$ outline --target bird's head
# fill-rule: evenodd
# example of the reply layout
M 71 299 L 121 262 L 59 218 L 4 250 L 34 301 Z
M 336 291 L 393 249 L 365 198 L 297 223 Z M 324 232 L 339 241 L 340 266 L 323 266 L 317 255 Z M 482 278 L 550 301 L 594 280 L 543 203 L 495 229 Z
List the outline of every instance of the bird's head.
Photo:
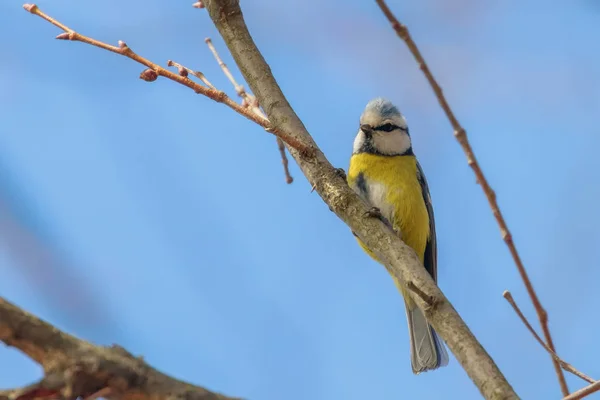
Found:
M 370 153 L 388 156 L 412 154 L 412 147 L 406 120 L 397 107 L 387 100 L 382 98 L 375 98 L 368 103 L 360 118 L 360 128 L 354 142 L 353 153 Z

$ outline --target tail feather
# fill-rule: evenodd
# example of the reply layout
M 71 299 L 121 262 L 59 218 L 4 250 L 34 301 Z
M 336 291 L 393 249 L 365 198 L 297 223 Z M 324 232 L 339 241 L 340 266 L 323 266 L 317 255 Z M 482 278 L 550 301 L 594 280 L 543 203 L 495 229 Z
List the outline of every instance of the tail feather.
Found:
M 416 374 L 441 367 L 447 365 L 449 360 L 447 352 L 443 343 L 431 326 L 430 326 L 421 310 L 414 306 L 410 308 L 406 304 L 406 310 L 408 322 L 410 341 L 410 345 L 411 363 L 413 371 Z

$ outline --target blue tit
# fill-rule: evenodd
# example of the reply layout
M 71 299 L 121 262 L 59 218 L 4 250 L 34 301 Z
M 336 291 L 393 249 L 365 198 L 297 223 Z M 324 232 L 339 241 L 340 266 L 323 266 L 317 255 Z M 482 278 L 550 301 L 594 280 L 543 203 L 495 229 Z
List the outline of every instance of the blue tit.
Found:
M 413 152 L 409 131 L 405 118 L 390 101 L 377 97 L 368 103 L 360 118 L 360 128 L 354 142 L 347 178 L 350 187 L 371 206 L 377 208 L 404 242 L 413 249 L 433 279 L 437 279 L 437 254 L 434 216 L 428 186 L 422 170 Z M 408 294 L 408 289 L 395 279 L 396 285 L 404 297 L 410 340 L 410 350 L 412 370 L 415 374 L 447 365 L 448 361 L 448 354 L 441 340 Z M 378 261 L 374 255 L 359 239 L 358 242 L 364 251 Z

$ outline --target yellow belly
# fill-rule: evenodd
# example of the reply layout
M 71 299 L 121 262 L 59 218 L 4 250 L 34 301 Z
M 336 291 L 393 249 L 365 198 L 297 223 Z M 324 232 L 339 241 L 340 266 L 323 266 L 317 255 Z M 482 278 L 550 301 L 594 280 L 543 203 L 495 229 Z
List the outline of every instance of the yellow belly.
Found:
M 349 185 L 372 206 L 380 209 L 384 217 L 388 219 L 403 241 L 414 250 L 422 263 L 430 231 L 429 226 L 429 217 L 423 196 L 421 187 L 417 178 L 417 171 L 416 160 L 414 156 L 396 156 L 390 157 L 361 153 L 352 156 L 347 176 Z M 361 247 L 372 257 L 377 260 L 371 251 L 359 240 Z

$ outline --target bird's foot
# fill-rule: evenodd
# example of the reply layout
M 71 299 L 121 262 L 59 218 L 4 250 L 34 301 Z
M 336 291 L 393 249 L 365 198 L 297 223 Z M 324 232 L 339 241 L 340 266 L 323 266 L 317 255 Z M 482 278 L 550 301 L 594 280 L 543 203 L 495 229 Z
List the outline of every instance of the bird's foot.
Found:
M 347 176 L 345 170 L 342 168 L 336 168 L 335 170 L 337 175 L 345 181 L 347 180 Z
M 365 212 L 364 216 L 367 217 L 381 219 L 383 222 L 384 218 L 379 208 L 375 207 L 373 207 L 366 212 Z
M 380 220 L 382 222 L 389 228 L 394 231 L 398 234 L 394 229 L 392 225 L 382 214 L 380 209 L 376 207 L 373 207 L 366 212 L 365 212 L 364 216 L 370 218 L 376 218 Z

